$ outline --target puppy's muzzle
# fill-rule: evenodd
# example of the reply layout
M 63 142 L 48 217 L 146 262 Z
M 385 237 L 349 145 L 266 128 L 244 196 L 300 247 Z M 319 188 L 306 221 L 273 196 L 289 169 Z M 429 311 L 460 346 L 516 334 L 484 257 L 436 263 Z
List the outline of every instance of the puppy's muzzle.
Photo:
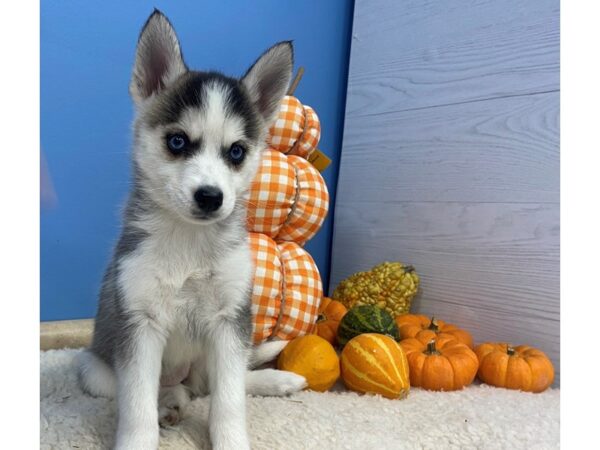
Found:
M 216 211 L 222 206 L 223 202 L 223 192 L 219 188 L 212 186 L 201 186 L 194 194 L 194 199 L 198 207 L 202 212 L 207 213 L 211 213 Z

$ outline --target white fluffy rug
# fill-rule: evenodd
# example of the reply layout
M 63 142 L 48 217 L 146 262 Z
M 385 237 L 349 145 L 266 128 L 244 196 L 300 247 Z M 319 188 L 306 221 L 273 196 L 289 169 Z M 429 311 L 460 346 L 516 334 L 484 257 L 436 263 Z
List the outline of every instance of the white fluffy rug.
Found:
M 559 390 L 549 390 L 542 394 L 530 394 L 489 387 L 482 385 L 451 393 L 437 393 L 413 389 L 407 399 L 395 401 L 373 396 L 363 396 L 344 391 L 342 386 L 336 386 L 336 392 L 320 393 L 305 391 L 288 398 L 248 398 L 248 424 L 253 449 L 459 449 L 559 449 Z M 53 350 L 41 353 L 41 449 L 103 449 L 111 447 L 115 425 L 115 401 L 84 395 L 78 386 L 74 361 L 77 350 Z M 176 428 L 161 430 L 161 449 L 209 449 L 207 430 L 208 398 L 194 400 L 186 417 Z

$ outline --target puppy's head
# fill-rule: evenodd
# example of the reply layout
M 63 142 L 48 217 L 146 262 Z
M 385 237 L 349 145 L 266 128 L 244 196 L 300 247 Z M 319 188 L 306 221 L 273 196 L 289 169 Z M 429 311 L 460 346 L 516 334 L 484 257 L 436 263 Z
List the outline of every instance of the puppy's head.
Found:
M 292 47 L 290 42 L 282 42 L 270 48 L 255 62 L 241 79 L 230 78 L 216 72 L 201 72 L 189 70 L 184 62 L 177 37 L 169 21 L 162 13 L 155 11 L 147 21 L 139 38 L 130 89 L 136 108 L 134 162 L 138 179 L 146 193 L 161 206 L 189 222 L 208 224 L 228 217 L 249 186 L 255 174 L 265 143 L 266 131 L 273 120 L 290 81 L 292 70 Z

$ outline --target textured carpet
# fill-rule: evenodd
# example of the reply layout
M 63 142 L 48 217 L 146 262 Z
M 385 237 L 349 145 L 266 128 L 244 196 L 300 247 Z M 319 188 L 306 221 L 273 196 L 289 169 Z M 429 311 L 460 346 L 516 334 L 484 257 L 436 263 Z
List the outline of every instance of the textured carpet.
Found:
M 471 449 L 559 449 L 559 390 L 550 390 L 540 394 L 530 394 L 483 386 L 472 386 L 460 392 L 437 393 L 413 389 L 407 399 L 394 401 L 374 396 L 362 396 L 346 391 L 339 384 L 334 391 L 324 394 L 306 391 L 287 398 L 247 398 L 248 424 L 253 449 Z M 102 449 L 112 447 L 115 424 L 115 400 L 88 397 L 78 387 L 74 360 L 77 350 L 52 350 L 41 353 L 41 449 Z M 194 400 L 183 422 L 174 428 L 161 430 L 161 449 L 209 449 L 207 430 L 208 398 Z

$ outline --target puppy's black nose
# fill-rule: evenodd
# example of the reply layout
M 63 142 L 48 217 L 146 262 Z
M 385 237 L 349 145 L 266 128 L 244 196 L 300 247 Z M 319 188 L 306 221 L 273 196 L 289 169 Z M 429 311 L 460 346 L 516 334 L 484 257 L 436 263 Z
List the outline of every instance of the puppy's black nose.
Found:
M 203 211 L 208 213 L 213 212 L 220 208 L 223 202 L 223 194 L 221 190 L 216 187 L 212 186 L 201 186 L 194 194 L 194 198 L 199 208 Z

